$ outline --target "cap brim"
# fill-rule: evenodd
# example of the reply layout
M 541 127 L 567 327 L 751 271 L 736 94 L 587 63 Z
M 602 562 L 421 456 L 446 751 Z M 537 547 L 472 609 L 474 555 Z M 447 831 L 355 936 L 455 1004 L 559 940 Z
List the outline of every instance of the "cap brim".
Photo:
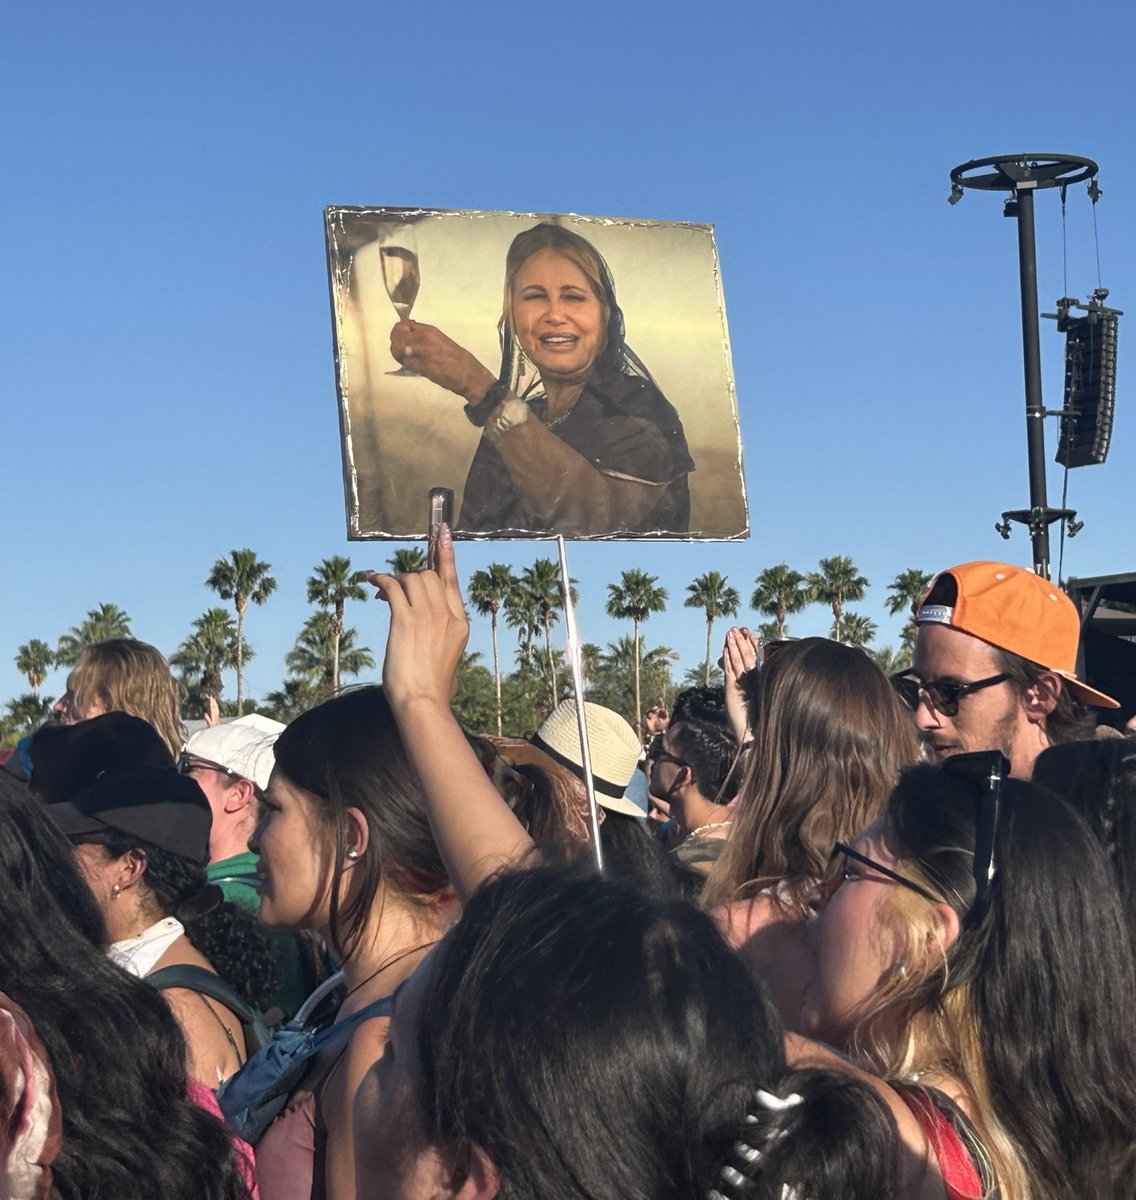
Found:
M 1071 695 L 1079 702 L 1091 706 L 1112 709 L 1118 709 L 1122 706 L 1116 700 L 1086 684 L 1071 673 L 1063 670 L 1048 668 L 1063 679 Z
M 647 815 L 641 807 L 625 797 L 611 797 L 597 791 L 596 800 L 598 805 L 613 812 L 638 818 L 645 819 Z
M 90 833 L 103 833 L 109 828 L 106 824 L 94 817 L 82 812 L 69 800 L 50 804 L 44 806 L 45 811 L 65 836 L 72 837 Z

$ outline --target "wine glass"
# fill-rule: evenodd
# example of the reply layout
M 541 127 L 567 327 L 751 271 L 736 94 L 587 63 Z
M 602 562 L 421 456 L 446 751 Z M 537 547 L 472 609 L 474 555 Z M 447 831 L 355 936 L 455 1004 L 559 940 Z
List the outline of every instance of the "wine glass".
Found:
M 404 223 L 383 225 L 379 239 L 379 251 L 384 284 L 393 306 L 400 320 L 406 320 L 410 315 L 420 287 L 420 276 L 415 233 L 412 225 Z M 386 372 L 392 376 L 418 376 L 419 373 L 405 366 L 401 366 L 396 370 Z

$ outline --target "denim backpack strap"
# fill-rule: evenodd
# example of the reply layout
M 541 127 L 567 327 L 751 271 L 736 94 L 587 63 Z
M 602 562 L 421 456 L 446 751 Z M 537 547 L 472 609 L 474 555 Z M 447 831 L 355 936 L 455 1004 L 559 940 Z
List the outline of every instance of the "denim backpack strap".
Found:
M 318 1028 L 305 1028 L 293 1022 L 274 1032 L 270 1043 L 248 1060 L 242 1068 L 223 1083 L 216 1095 L 228 1128 L 244 1140 L 254 1144 L 284 1107 L 289 1097 L 302 1080 L 312 1058 L 323 1049 L 348 1038 L 351 1032 L 365 1020 L 390 1015 L 391 1000 L 389 996 L 373 1002 L 339 1022 Z

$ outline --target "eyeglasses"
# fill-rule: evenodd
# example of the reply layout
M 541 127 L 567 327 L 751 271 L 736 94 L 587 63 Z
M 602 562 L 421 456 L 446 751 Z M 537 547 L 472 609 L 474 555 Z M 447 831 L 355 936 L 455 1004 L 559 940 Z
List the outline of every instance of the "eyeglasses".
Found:
M 929 890 L 889 868 L 841 842 L 837 841 L 834 846 L 830 862 L 830 868 L 839 855 L 852 859 L 885 876 L 887 880 L 905 887 L 934 904 L 942 903 L 942 898 L 933 894 Z M 840 885 L 830 876 L 829 895 Z
M 204 759 L 193 757 L 184 753 L 179 756 L 177 763 L 177 772 L 181 775 L 185 775 L 196 769 L 215 771 L 235 780 L 243 778 L 239 773 L 220 764 Z
M 686 761 L 663 750 L 661 745 L 661 741 L 655 741 L 646 753 L 646 757 L 649 762 L 669 762 L 679 767 L 687 767 Z
M 943 762 L 940 767 L 948 774 L 974 781 L 982 785 L 976 816 L 976 836 L 973 863 L 973 875 L 976 886 L 975 898 L 965 918 L 971 924 L 977 922 L 989 906 L 993 882 L 996 876 L 995 843 L 1000 809 L 1002 785 L 1011 768 L 1010 762 L 1000 750 L 991 750 L 954 755 Z
M 909 670 L 890 676 L 890 682 L 902 701 L 914 711 L 923 700 L 944 717 L 952 718 L 958 715 L 960 698 L 1006 681 L 1011 677 L 1007 673 L 1001 673 L 978 681 L 967 683 L 957 683 L 945 680 L 921 681 L 913 671 Z

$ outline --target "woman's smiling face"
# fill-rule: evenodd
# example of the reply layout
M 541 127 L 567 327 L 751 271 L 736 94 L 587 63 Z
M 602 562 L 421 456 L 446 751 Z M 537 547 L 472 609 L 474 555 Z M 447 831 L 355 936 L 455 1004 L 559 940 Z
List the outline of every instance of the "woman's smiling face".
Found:
M 546 248 L 533 254 L 522 264 L 513 281 L 512 313 L 514 332 L 525 354 L 544 376 L 554 376 L 565 383 L 585 379 L 605 345 L 605 313 L 588 278 L 579 266 L 555 250 Z

